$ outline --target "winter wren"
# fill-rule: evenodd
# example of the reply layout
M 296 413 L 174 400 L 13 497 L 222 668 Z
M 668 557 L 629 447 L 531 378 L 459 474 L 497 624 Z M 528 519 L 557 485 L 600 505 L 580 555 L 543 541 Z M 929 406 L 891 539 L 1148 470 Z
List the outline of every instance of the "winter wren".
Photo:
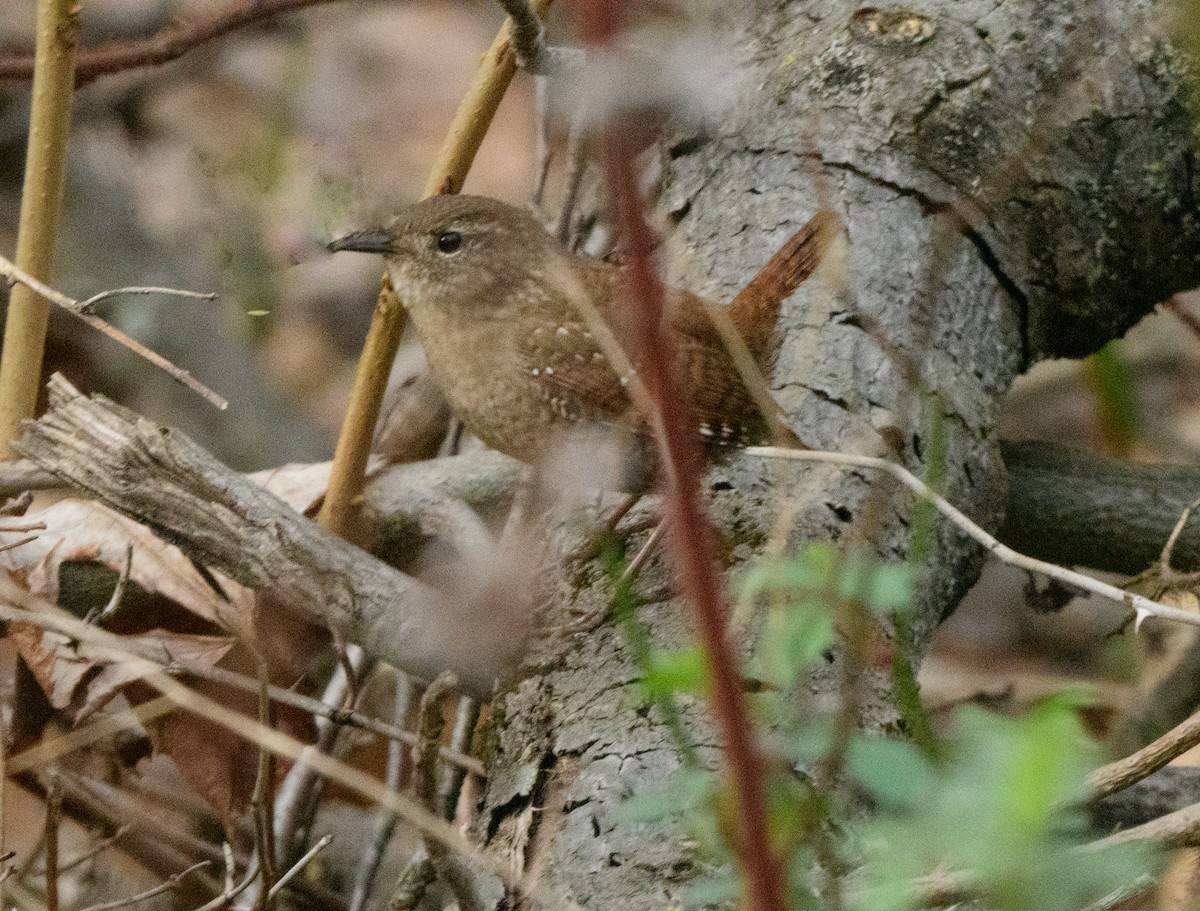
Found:
M 629 378 L 616 369 L 593 332 L 597 315 L 620 338 L 615 302 L 622 291 L 622 273 L 618 266 L 570 253 L 526 211 L 489 198 L 454 195 L 433 197 L 403 209 L 383 228 L 353 232 L 328 244 L 330 249 L 384 254 L 395 291 L 408 309 L 425 348 L 431 372 L 466 428 L 495 449 L 527 462 L 537 462 L 560 431 L 582 424 L 612 429 L 633 445 L 619 486 L 636 493 L 651 485 L 654 475 L 649 433 L 628 392 Z M 688 384 L 696 429 L 707 450 L 763 442 L 769 426 L 745 385 L 700 298 L 678 289 L 668 292 L 667 313 L 683 375 Z M 778 349 L 775 327 L 781 301 L 813 270 L 830 234 L 834 216 L 822 211 L 774 259 L 774 278 L 765 269 L 730 306 L 727 314 L 761 368 L 768 372 Z M 590 322 L 577 302 L 582 294 L 595 310 Z

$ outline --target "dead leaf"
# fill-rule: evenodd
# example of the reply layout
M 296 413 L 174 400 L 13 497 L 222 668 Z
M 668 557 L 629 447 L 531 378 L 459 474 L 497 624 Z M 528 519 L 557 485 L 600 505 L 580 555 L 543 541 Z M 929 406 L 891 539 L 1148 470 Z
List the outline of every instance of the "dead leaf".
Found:
M 161 596 L 168 604 L 192 614 L 206 625 L 245 635 L 252 629 L 250 592 L 228 579 L 218 579 L 228 600 L 217 593 L 180 549 L 162 541 L 152 531 L 98 503 L 68 498 L 25 516 L 26 521 L 42 521 L 46 527 L 32 542 L 0 554 L 0 565 L 24 581 L 31 592 L 51 603 L 60 604 L 60 583 L 64 565 L 77 561 L 100 563 L 118 575 L 124 568 L 128 546 L 134 547 L 129 580 L 148 594 Z M 179 630 L 198 629 L 195 622 L 172 621 L 164 604 L 164 613 L 152 618 L 160 627 Z M 141 628 L 146 630 L 148 617 L 142 616 Z

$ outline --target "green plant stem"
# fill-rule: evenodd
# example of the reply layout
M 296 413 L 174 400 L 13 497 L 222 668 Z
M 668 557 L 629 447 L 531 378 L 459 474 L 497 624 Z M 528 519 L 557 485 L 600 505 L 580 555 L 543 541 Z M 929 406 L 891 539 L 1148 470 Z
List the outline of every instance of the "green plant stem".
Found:
M 934 734 L 927 712 L 922 704 L 913 659 L 913 633 L 909 614 L 898 610 L 891 617 L 895 638 L 895 650 L 892 661 L 891 672 L 894 697 L 907 733 L 917 747 L 928 757 L 935 760 L 941 757 L 941 749 Z M 927 396 L 929 415 L 925 436 L 926 440 L 925 484 L 932 490 L 939 492 L 943 489 L 946 470 L 946 431 L 944 414 L 939 396 Z M 923 563 L 932 549 L 938 513 L 932 502 L 925 498 L 918 498 L 915 506 L 909 541 L 908 560 L 914 568 Z
M 614 548 L 608 548 L 604 557 L 605 566 L 614 584 L 612 604 L 613 615 L 622 631 L 634 663 L 642 673 L 648 675 L 652 669 L 654 647 L 649 632 L 638 616 L 638 604 L 631 579 L 625 577 L 625 561 Z M 658 709 L 679 754 L 682 765 L 689 770 L 699 770 L 704 768 L 695 746 L 684 727 L 678 705 L 669 693 L 653 693 L 648 698 Z
M 79 0 L 39 0 L 31 115 L 15 263 L 38 280 L 48 281 L 52 267 L 65 180 L 66 150 L 71 114 L 80 12 Z M 16 286 L 11 291 L 0 366 L 0 459 L 14 458 L 9 444 L 24 420 L 33 417 L 38 395 L 50 304 L 25 286 Z

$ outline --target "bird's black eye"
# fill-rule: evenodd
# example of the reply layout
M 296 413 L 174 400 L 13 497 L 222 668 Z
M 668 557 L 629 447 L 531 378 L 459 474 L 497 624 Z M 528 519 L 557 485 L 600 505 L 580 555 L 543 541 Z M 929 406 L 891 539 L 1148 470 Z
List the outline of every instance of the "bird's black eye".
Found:
M 437 234 L 435 240 L 436 247 L 439 253 L 446 255 L 451 255 L 457 252 L 461 249 L 463 238 L 461 233 L 456 231 L 445 231 Z

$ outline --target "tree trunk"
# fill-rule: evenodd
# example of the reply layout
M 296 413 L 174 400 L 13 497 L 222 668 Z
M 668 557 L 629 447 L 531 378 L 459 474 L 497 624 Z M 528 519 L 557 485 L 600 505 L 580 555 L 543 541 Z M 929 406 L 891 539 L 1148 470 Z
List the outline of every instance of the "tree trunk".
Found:
M 1184 103 L 1183 68 L 1156 24 L 1169 16 L 1166 3 L 995 3 L 929 0 L 918 7 L 862 8 L 812 0 L 755 4 L 757 13 L 725 28 L 726 50 L 740 76 L 735 100 L 706 135 L 677 128 L 661 145 L 666 208 L 697 272 L 683 279 L 699 292 L 727 300 L 820 205 L 831 205 L 845 220 L 844 245 L 784 307 L 784 347 L 773 379 L 776 395 L 803 441 L 814 447 L 898 456 L 921 472 L 939 419 L 945 431 L 946 494 L 980 524 L 994 530 L 1001 523 L 1006 483 L 993 428 L 997 403 L 1017 374 L 1044 356 L 1085 354 L 1124 331 L 1163 297 L 1195 281 L 1200 235 L 1195 221 L 1193 121 Z M 636 673 L 619 632 L 605 625 L 592 634 L 547 636 L 535 649 L 521 678 L 498 701 L 483 824 L 490 844 L 586 908 L 656 909 L 673 905 L 696 870 L 684 844 L 622 818 L 618 807 L 632 791 L 662 782 L 679 763 L 656 714 L 637 711 Z M 794 511 L 787 538 L 869 546 L 889 560 L 905 558 L 913 500 L 884 479 L 826 467 L 769 466 L 746 456 L 712 472 L 713 509 L 735 565 L 756 555 L 784 507 Z M 975 577 L 983 555 L 944 522 L 918 578 L 912 644 L 918 659 L 937 623 Z M 690 637 L 686 609 L 670 598 L 668 572 L 656 559 L 637 582 L 644 617 L 658 643 L 680 645 Z M 611 589 L 598 570 L 572 566 L 554 575 L 542 595 L 554 614 L 602 608 Z M 867 671 L 861 721 L 874 730 L 895 730 L 898 723 L 887 672 Z M 700 704 L 685 707 L 686 720 L 715 761 L 715 744 Z M 813 698 L 831 695 L 841 658 L 837 655 L 811 679 Z

